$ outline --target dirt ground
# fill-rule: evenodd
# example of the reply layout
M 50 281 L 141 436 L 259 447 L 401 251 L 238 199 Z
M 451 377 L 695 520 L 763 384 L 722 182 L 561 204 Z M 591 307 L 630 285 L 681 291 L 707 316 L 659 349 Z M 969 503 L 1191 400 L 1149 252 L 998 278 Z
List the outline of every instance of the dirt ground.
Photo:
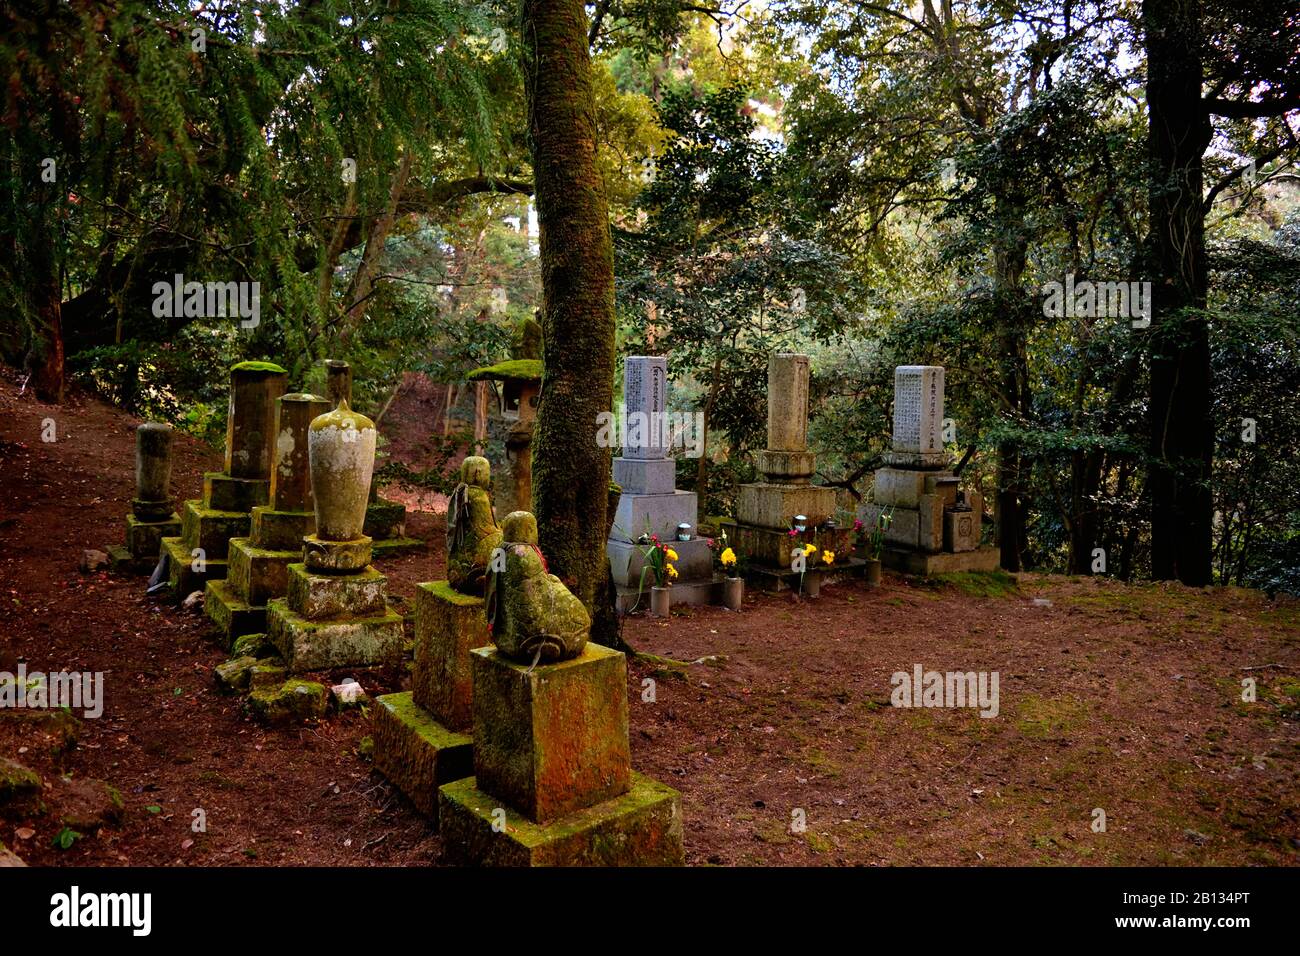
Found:
M 854 583 L 824 587 L 818 600 L 751 594 L 739 614 L 717 608 L 683 609 L 668 621 L 628 618 L 623 636 L 644 654 L 629 664 L 633 767 L 681 790 L 688 863 L 699 865 L 1074 864 L 1295 864 L 1300 857 L 1300 602 L 1236 589 L 1204 589 L 1027 575 L 923 582 L 887 575 L 879 590 Z M 0 819 L 0 840 L 31 864 L 251 865 L 412 865 L 438 862 L 440 840 L 356 751 L 369 726 L 361 714 L 336 715 L 308 728 L 266 729 L 242 716 L 238 701 L 215 693 L 211 671 L 226 656 L 206 635 L 206 617 L 145 598 L 143 579 L 77 571 L 82 551 L 119 542 L 133 489 L 133 419 L 82 395 L 60 408 L 40 405 L 6 378 L 0 394 L 0 670 L 103 671 L 107 684 L 104 714 L 75 722 L 76 745 L 55 747 L 23 713 L 0 710 L 0 753 L 42 772 L 56 808 L 61 774 L 110 781 L 126 801 L 121 822 L 56 848 L 57 812 Z M 988 720 L 970 710 L 892 708 L 891 674 L 924 669 L 999 672 L 1000 712 Z M 441 516 L 414 511 L 408 531 L 434 543 L 424 551 L 381 562 L 398 607 L 409 612 L 414 583 L 441 577 Z M 202 470 L 220 468 L 220 455 L 178 435 L 173 487 L 177 501 L 198 495 Z M 398 688 L 402 675 L 341 672 L 377 694 Z M 1245 678 L 1256 681 L 1257 701 L 1241 701 Z M 191 832 L 195 809 L 203 809 L 208 830 Z M 41 441 L 44 420 L 53 419 L 57 441 Z

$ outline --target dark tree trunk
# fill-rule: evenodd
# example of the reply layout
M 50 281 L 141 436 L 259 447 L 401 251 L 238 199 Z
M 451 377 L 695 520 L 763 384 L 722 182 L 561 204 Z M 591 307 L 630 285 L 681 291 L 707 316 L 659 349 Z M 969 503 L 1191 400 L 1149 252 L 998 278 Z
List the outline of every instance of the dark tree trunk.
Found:
M 1208 584 L 1212 575 L 1212 496 L 1210 484 L 1215 429 L 1211 418 L 1211 370 L 1209 334 L 1203 311 L 1206 304 L 1207 270 L 1204 235 L 1202 157 L 1211 139 L 1211 126 L 1202 99 L 1200 0 L 1143 0 L 1147 56 L 1148 145 L 1150 164 L 1150 273 L 1152 284 L 1151 379 L 1148 494 L 1151 502 L 1152 575 L 1156 579 L 1176 578 L 1193 587 Z
M 551 568 L 593 612 L 593 640 L 609 641 L 607 604 L 611 599 L 605 551 L 611 451 L 596 444 L 597 415 L 612 408 L 615 353 L 613 258 L 606 197 L 597 164 L 597 141 L 586 18 L 582 0 L 522 0 L 521 31 L 529 137 L 534 169 L 543 294 L 543 380 L 534 442 L 533 507 L 538 519 L 540 544 Z

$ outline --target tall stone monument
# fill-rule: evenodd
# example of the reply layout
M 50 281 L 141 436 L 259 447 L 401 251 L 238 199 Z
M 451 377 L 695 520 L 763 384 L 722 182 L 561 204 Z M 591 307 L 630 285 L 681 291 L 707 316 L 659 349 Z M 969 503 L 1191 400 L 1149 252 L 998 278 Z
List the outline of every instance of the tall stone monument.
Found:
M 533 318 L 525 318 L 519 322 L 512 337 L 511 356 L 508 360 L 472 371 L 466 378 L 471 382 L 495 382 L 500 401 L 495 413 L 488 415 L 487 430 L 491 455 L 499 445 L 503 453 L 494 465 L 493 495 L 498 510 L 504 513 L 531 508 L 532 478 L 532 443 L 542 375 L 542 331 L 540 322 Z
M 303 561 L 287 565 L 287 597 L 271 599 L 267 605 L 267 633 L 290 673 L 397 662 L 401 654 L 403 639 L 402 616 L 387 607 L 386 578 L 371 566 L 372 539 L 362 533 L 374 463 L 375 433 L 373 422 L 341 403 L 337 409 L 314 418 L 308 429 L 308 451 L 315 516 L 315 531 L 302 537 Z
M 767 447 L 756 455 L 758 467 L 766 480 L 741 485 L 736 506 L 735 542 L 738 550 L 749 557 L 751 570 L 778 587 L 791 566 L 791 549 L 813 542 L 839 555 L 847 553 L 849 530 L 826 526 L 835 513 L 835 490 L 810 483 L 815 470 L 815 455 L 808 450 L 807 435 L 809 379 L 809 358 L 803 354 L 775 353 L 769 358 Z M 791 535 L 799 515 L 804 530 Z
M 527 512 L 514 512 L 502 522 L 504 567 L 488 572 L 489 620 L 495 645 L 472 650 L 473 686 L 474 775 L 439 787 L 439 818 L 445 853 L 454 862 L 496 866 L 637 865 L 679 865 L 684 862 L 680 793 L 630 769 L 626 656 L 586 640 L 590 622 L 584 607 L 546 567 L 537 546 L 537 520 Z
M 672 437 L 669 432 L 667 359 L 656 356 L 629 356 L 624 363 L 624 404 L 623 455 L 613 459 L 613 481 L 622 488 L 607 544 L 607 553 L 621 608 L 625 609 L 636 602 L 646 566 L 641 536 L 655 535 L 679 554 L 675 563 L 679 576 L 672 586 L 674 604 L 707 604 L 713 601 L 712 556 L 706 540 L 697 534 L 698 494 L 675 489 L 676 461 L 667 454 Z M 690 541 L 677 541 L 678 529 L 681 524 L 689 525 Z M 653 582 L 646 573 L 645 589 Z
M 471 455 L 461 464 L 461 482 L 451 496 L 448 509 L 447 560 L 449 579 L 417 585 L 415 608 L 415 641 L 411 691 L 379 696 L 373 719 L 374 757 L 375 767 L 411 800 L 415 808 L 438 825 L 438 786 L 473 774 L 471 650 L 490 644 L 483 594 L 487 572 L 502 543 L 488 490 L 492 478 L 487 459 Z
M 275 429 L 275 464 L 271 475 L 270 504 L 251 509 L 251 536 L 232 538 L 229 543 L 227 578 L 206 582 L 205 611 L 222 635 L 224 647 L 229 648 L 238 636 L 266 631 L 266 602 L 287 593 L 289 565 L 302 560 L 302 538 L 315 531 L 315 518 L 308 450 L 308 432 L 311 421 L 331 408 L 326 400 L 313 394 L 296 393 L 283 396 L 277 401 Z
M 111 546 L 108 550 L 112 569 L 119 572 L 146 573 L 158 564 L 162 538 L 179 536 L 181 527 L 180 519 L 173 509 L 170 492 L 172 428 L 166 424 L 149 422 L 141 425 L 136 429 L 135 464 L 136 495 L 132 501 L 132 510 L 126 517 L 126 546 Z
M 286 391 L 287 371 L 269 362 L 242 362 L 232 367 L 227 426 L 224 471 L 204 475 L 202 499 L 186 501 L 181 512 L 181 536 L 164 538 L 161 544 L 169 559 L 169 580 L 172 596 L 179 600 L 204 587 L 205 581 L 226 578 L 229 539 L 249 535 L 252 509 L 269 501 L 271 469 L 274 460 L 276 400 Z
M 960 479 L 950 470 L 942 434 L 944 418 L 944 368 L 939 366 L 900 366 L 895 369 L 895 394 L 891 450 L 885 454 L 886 466 L 875 472 L 873 500 L 860 506 L 858 516 L 868 530 L 876 527 L 882 513 L 889 515 L 881 563 L 898 571 L 927 575 L 967 570 L 988 571 L 998 567 L 999 553 L 994 547 L 979 547 L 983 502 L 979 492 L 960 489 Z

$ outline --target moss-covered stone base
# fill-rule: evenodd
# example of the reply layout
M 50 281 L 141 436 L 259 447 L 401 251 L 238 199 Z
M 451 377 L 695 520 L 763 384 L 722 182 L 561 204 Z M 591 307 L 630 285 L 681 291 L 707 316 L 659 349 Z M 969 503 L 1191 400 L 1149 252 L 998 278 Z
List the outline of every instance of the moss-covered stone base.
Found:
M 315 512 L 279 511 L 268 507 L 253 508 L 251 515 L 250 543 L 259 548 L 269 551 L 290 551 L 301 555 L 303 537 L 315 531 Z
M 451 729 L 468 730 L 473 724 L 471 650 L 491 644 L 484 611 L 485 599 L 455 592 L 446 580 L 418 584 L 415 599 L 415 638 L 412 689 L 415 702 Z
M 134 559 L 143 562 L 151 562 L 151 566 L 157 562 L 161 547 L 161 540 L 165 537 L 175 537 L 181 535 L 181 524 L 179 516 L 172 514 L 167 520 L 151 521 L 143 521 L 131 512 L 126 515 L 126 549 Z
M 529 663 L 512 662 L 492 646 L 470 651 L 473 670 L 473 698 L 476 775 L 482 787 L 537 822 L 546 822 L 626 793 L 630 779 L 626 661 L 623 654 L 590 642 L 577 658 L 530 669 Z
M 108 546 L 109 567 L 112 572 L 120 574 L 143 574 L 150 573 L 156 565 L 158 559 L 156 555 L 151 559 L 136 559 L 125 546 L 118 545 Z
M 253 689 L 245 703 L 248 712 L 261 721 L 273 724 L 281 724 L 321 718 L 325 716 L 328 700 L 327 689 L 319 683 L 292 678 L 278 685 Z
M 471 776 L 473 772 L 473 744 L 470 735 L 450 730 L 414 702 L 410 691 L 377 697 L 373 712 L 374 766 L 426 816 L 437 826 L 438 788 L 445 783 Z
M 406 510 L 405 505 L 381 497 L 368 504 L 363 529 L 363 533 L 377 542 L 384 539 L 402 538 L 405 534 Z
M 379 539 L 373 540 L 372 545 L 373 559 L 379 559 L 389 557 L 405 552 L 421 548 L 426 544 L 423 540 L 410 537 L 397 537 L 399 538 Z
M 351 574 L 326 574 L 312 573 L 302 562 L 287 565 L 287 583 L 286 596 L 289 609 L 310 620 L 321 620 L 329 618 L 364 618 L 386 611 L 386 577 L 371 566 Z
M 494 797 L 479 790 L 473 777 L 446 784 L 439 789 L 439 820 L 444 852 L 451 863 L 491 866 L 683 866 L 684 856 L 680 793 L 646 776 L 633 773 L 629 792 L 540 826 Z
M 292 610 L 285 599 L 274 599 L 267 604 L 267 635 L 292 673 L 356 666 L 372 666 L 386 663 L 395 664 L 400 660 L 403 647 L 403 620 L 400 614 L 387 610 L 365 617 L 348 617 L 313 621 Z
M 269 599 L 285 596 L 288 588 L 288 566 L 302 559 L 301 550 L 270 550 L 253 545 L 251 538 L 235 538 L 230 541 L 229 547 L 227 579 L 230 583 L 234 594 L 250 605 L 263 607 Z
M 181 514 L 182 528 L 182 538 L 190 550 L 201 548 L 207 560 L 226 560 L 228 552 L 228 544 L 231 538 L 247 537 L 250 526 L 250 516 L 248 512 L 233 512 L 208 508 L 197 500 L 185 501 Z
M 269 499 L 270 479 L 238 478 L 222 473 L 205 473 L 203 481 L 203 502 L 205 507 L 216 511 L 239 512 L 249 513 L 254 507 L 268 504 Z
M 204 611 L 213 624 L 218 639 L 223 648 L 230 649 L 236 638 L 246 634 L 260 633 L 266 631 L 266 606 L 251 606 L 241 599 L 228 579 L 207 581 L 205 586 Z
M 206 559 L 200 569 L 195 566 L 196 561 L 183 538 L 163 538 L 162 547 L 169 557 L 168 570 L 171 598 L 179 602 L 195 591 L 203 590 L 207 581 L 225 579 L 227 571 L 227 562 L 223 560 Z
M 815 543 L 819 549 L 832 551 L 840 558 L 847 558 L 851 551 L 851 530 L 839 529 L 833 532 L 808 530 L 792 537 L 787 529 L 776 529 L 739 524 L 731 532 L 733 543 L 738 552 L 747 556 L 751 563 L 789 572 L 791 561 L 791 550 L 796 547 L 804 548 L 808 545 Z

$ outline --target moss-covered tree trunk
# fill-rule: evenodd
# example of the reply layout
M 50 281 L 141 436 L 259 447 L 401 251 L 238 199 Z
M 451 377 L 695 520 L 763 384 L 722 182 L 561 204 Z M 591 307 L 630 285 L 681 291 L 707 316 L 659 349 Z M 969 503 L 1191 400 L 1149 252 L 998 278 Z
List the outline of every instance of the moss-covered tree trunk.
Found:
M 606 197 L 597 165 L 597 139 L 585 10 L 581 0 L 521 0 L 521 31 L 529 136 L 534 171 L 543 294 L 543 380 L 534 441 L 533 508 L 538 520 L 540 544 L 551 568 L 593 612 L 593 639 L 608 641 L 608 577 L 605 547 L 611 451 L 596 444 L 597 415 L 612 407 L 615 354 L 613 258 Z

